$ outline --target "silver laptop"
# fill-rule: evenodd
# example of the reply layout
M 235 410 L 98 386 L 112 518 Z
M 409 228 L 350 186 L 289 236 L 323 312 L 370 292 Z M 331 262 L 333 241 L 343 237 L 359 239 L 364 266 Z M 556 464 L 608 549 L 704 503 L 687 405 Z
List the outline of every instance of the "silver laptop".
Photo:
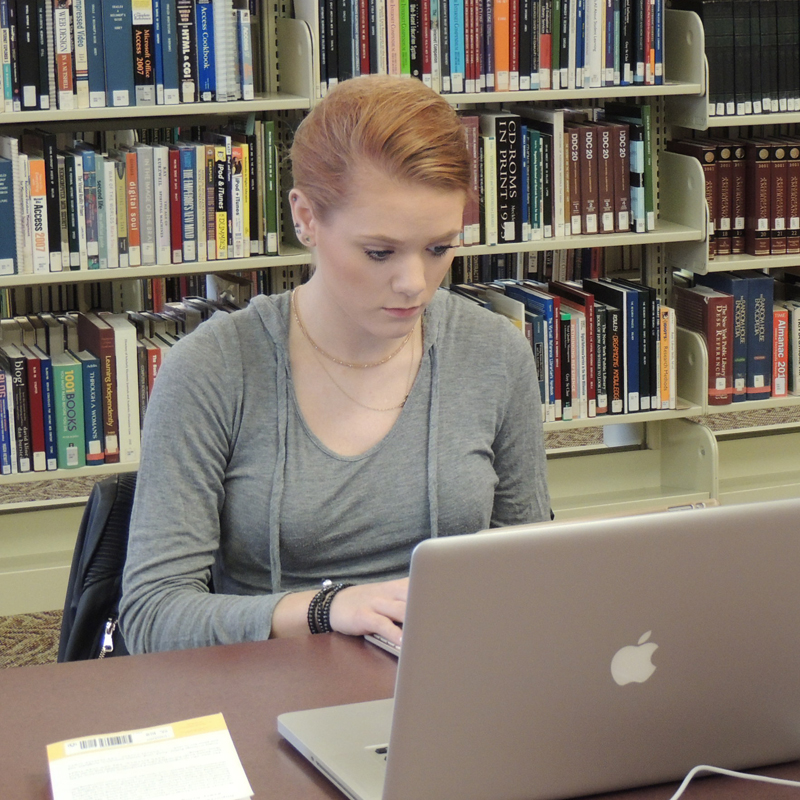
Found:
M 413 553 L 408 605 L 394 699 L 280 715 L 279 731 L 349 797 L 360 800 L 542 800 L 571 797 L 677 779 L 698 763 L 738 769 L 800 758 L 800 499 L 583 522 L 523 526 L 422 542 Z

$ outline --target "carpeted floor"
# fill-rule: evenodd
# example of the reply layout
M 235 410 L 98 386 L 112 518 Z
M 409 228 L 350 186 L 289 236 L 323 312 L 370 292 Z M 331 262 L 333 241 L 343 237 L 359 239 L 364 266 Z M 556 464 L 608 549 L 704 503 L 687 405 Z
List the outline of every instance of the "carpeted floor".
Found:
M 62 613 L 61 610 L 0 617 L 0 668 L 56 662 Z

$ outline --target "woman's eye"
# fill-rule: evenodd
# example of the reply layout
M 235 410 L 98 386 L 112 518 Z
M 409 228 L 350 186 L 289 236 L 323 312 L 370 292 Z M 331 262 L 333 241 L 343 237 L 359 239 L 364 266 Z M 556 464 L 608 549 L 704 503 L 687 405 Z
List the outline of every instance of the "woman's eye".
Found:
M 387 260 L 391 256 L 392 252 L 391 250 L 366 250 L 366 255 L 372 260 L 381 262 Z
M 441 257 L 445 255 L 449 249 L 454 249 L 455 245 L 444 245 L 440 246 L 437 246 L 430 248 L 431 253 L 436 257 Z

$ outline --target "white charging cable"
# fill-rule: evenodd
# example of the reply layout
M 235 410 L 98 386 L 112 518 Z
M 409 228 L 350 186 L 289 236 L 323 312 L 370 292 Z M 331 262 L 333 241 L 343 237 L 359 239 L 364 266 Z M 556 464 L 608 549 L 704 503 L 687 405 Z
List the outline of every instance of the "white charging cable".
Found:
M 707 765 L 698 765 L 691 770 L 686 776 L 678 789 L 669 800 L 677 800 L 683 793 L 693 778 L 702 772 L 707 772 L 719 774 L 731 777 L 751 780 L 774 784 L 797 787 L 800 788 L 800 781 L 789 780 L 734 771 Z

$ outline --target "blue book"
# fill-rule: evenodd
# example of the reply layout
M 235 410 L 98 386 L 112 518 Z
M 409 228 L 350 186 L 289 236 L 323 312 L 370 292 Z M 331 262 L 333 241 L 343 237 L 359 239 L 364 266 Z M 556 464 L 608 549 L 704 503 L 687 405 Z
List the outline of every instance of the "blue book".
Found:
M 181 171 L 180 185 L 182 208 L 183 258 L 184 262 L 197 260 L 196 199 L 196 149 L 194 145 L 179 143 Z
M 99 224 L 97 194 L 97 180 L 95 151 L 85 144 L 81 143 L 76 147 L 82 158 L 83 170 L 84 200 L 86 227 L 86 241 L 88 265 L 89 269 L 99 269 Z
M 105 55 L 104 42 L 102 5 L 101 0 L 85 0 L 87 37 L 89 103 L 92 108 L 106 107 Z
M 100 0 L 103 13 L 103 31 L 105 50 L 105 61 L 107 104 L 113 107 L 122 107 L 134 105 L 134 89 L 132 15 L 130 0 Z
M 180 90 L 178 60 L 177 23 L 177 11 L 176 0 L 158 0 L 161 38 L 161 55 L 163 74 L 163 80 L 164 104 L 169 105 L 178 104 L 180 100 Z
M 586 0 L 577 0 L 576 15 L 576 69 L 578 76 L 582 77 L 585 66 L 586 33 L 585 28 L 586 6 Z M 583 88 L 583 79 L 579 84 L 576 77 L 576 88 Z
M 463 93 L 464 89 L 465 63 L 465 17 L 464 0 L 451 0 L 449 12 L 450 56 L 451 89 L 452 93 Z
M 532 346 L 536 367 L 540 393 L 540 400 L 542 405 L 543 421 L 546 421 L 546 406 L 549 401 L 548 380 L 548 366 L 547 335 L 546 322 L 542 314 L 526 311 L 526 321 L 530 323 Z
M 664 13 L 664 4 L 663 0 L 656 0 L 654 12 L 654 33 L 655 71 L 653 77 L 654 83 L 659 85 L 664 83 L 663 66 L 664 23 L 663 17 Z
M 102 411 L 102 385 L 99 359 L 89 351 L 84 350 L 79 352 L 69 351 L 74 358 L 82 363 L 83 403 L 84 434 L 85 442 L 86 465 L 90 466 L 104 463 L 104 433 Z
M 13 164 L 11 160 L 0 157 L 0 230 L 4 232 L 0 239 L 0 276 L 16 274 L 16 261 L 17 249 L 14 207 Z
M 771 398 L 773 349 L 773 328 L 774 278 L 753 269 L 739 273 L 748 283 L 748 304 L 747 308 L 748 342 L 747 348 L 748 356 L 747 400 L 759 400 Z
M 8 380 L 6 372 L 0 368 L 0 474 L 11 474 L 14 470 L 14 459 L 11 440 L 13 428 L 11 421 L 11 408 L 9 404 Z
M 42 399 L 44 430 L 46 470 L 57 470 L 57 443 L 52 363 L 49 355 L 37 346 L 30 346 L 30 350 L 39 358 L 40 364 L 42 388 Z
M 197 43 L 198 77 L 199 94 L 201 101 L 210 102 L 216 100 L 216 76 L 214 30 L 213 10 L 211 0 L 196 0 L 196 6 L 195 10 L 196 20 L 195 28 Z
M 733 295 L 733 393 L 732 402 L 740 402 L 747 400 L 747 374 L 748 360 L 747 353 L 748 333 L 747 314 L 749 282 L 737 273 L 727 272 L 713 272 L 703 275 L 699 274 L 695 275 L 695 283 L 707 286 L 718 291 Z
M 162 35 L 161 0 L 153 0 L 152 4 L 153 8 L 153 33 L 154 37 L 153 54 L 156 92 L 156 105 L 164 105 L 164 89 L 162 41 Z
M 529 287 L 513 283 L 506 283 L 503 287 L 507 295 L 523 303 L 527 312 L 543 315 L 546 324 L 548 371 L 548 386 L 547 421 L 553 421 L 561 416 L 560 395 L 556 391 L 556 352 L 558 344 L 555 301 L 553 297 Z

